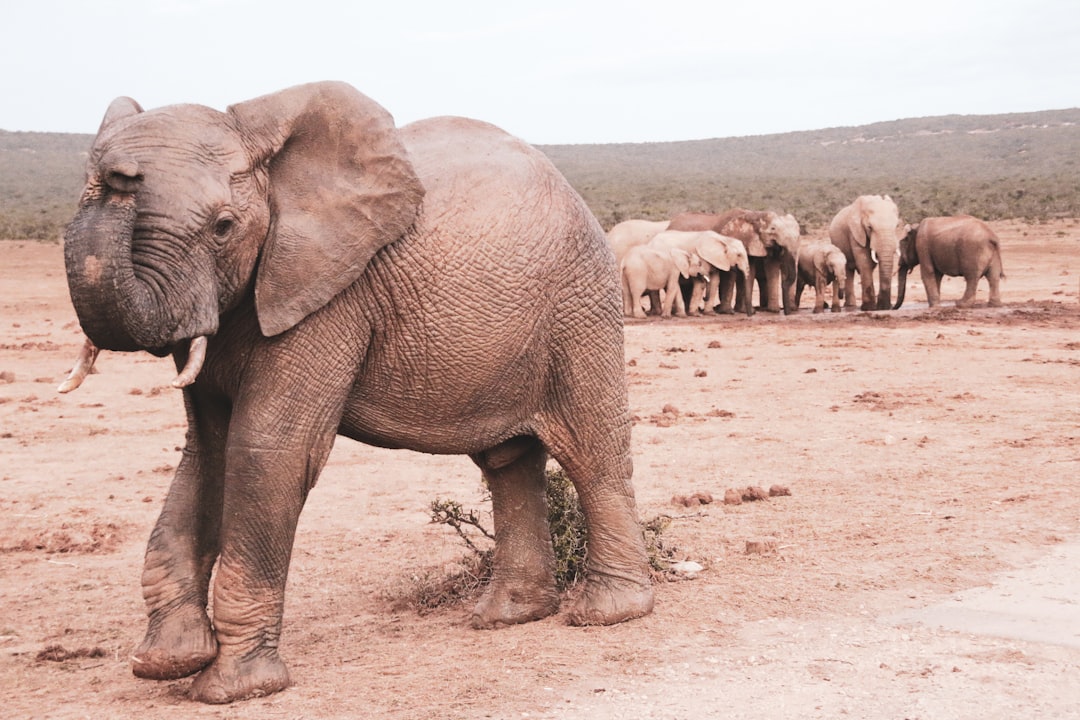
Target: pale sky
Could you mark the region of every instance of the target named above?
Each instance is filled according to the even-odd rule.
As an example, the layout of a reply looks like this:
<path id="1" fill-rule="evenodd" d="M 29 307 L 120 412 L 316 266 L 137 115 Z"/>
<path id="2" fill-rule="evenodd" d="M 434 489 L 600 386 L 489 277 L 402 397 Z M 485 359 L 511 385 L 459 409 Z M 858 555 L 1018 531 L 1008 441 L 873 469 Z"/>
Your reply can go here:
<path id="1" fill-rule="evenodd" d="M 389 0 L 383 3 L 346 0 L 28 0 L 5 5 L 0 60 L 0 130 L 94 133 L 111 99 L 127 94 L 147 108 L 178 103 L 197 103 L 219 108 L 296 84 L 320 80 L 345 80 L 387 108 L 399 124 L 434 115 L 464 115 L 492 122 L 534 144 L 670 141 L 808 130 L 932 115 L 1021 112 L 1080 107 L 1080 2 L 1076 0 L 819 0 L 531 0 Z"/>

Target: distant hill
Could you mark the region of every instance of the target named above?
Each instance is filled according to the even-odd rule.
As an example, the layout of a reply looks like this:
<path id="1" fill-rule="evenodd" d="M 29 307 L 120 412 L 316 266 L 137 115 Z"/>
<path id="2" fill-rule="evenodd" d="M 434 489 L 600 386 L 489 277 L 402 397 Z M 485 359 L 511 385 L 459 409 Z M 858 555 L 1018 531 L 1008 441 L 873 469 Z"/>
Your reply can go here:
<path id="1" fill-rule="evenodd" d="M 584 197 L 605 228 L 627 217 L 665 218 L 683 210 L 721 210 L 732 207 L 771 208 L 794 213 L 806 228 L 822 228 L 837 210 L 859 194 L 888 193 L 898 202 L 904 220 L 964 212 L 988 219 L 1021 218 L 1036 220 L 1080 214 L 1080 108 L 1017 114 L 916 118 L 861 126 L 759 136 L 661 143 L 540 146 Z M 0 131 L 0 237 L 56 239 L 73 213 L 82 184 L 85 153 L 94 138 L 90 135 Z"/>
<path id="2" fill-rule="evenodd" d="M 1080 217 L 1080 108 L 1019 114 L 917 118 L 861 126 L 758 136 L 666 143 L 541 146 L 584 197 L 605 227 L 632 216 L 662 219 L 684 210 L 720 210 L 739 206 L 757 209 L 775 208 L 794 213 L 804 225 L 824 227 L 835 213 L 859 194 L 890 194 L 898 203 L 903 219 L 917 220 L 930 215 L 968 213 L 988 219 L 1015 218 L 1045 219 L 1057 216 Z"/>

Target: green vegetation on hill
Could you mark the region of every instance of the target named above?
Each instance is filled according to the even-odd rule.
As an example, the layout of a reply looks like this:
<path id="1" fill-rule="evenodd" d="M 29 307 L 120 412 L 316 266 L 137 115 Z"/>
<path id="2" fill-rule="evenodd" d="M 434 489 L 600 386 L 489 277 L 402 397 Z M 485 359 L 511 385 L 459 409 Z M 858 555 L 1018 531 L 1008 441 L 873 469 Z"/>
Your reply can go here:
<path id="1" fill-rule="evenodd" d="M 684 210 L 718 211 L 738 206 L 792 212 L 806 228 L 823 228 L 835 212 L 859 194 L 891 194 L 907 222 L 927 216 L 967 213 L 986 219 L 1080 217 L 1080 108 L 1020 114 L 918 118 L 862 126 L 759 136 L 664 143 L 540 146 L 580 192 L 605 228 L 630 217 L 664 219 Z M 57 239 L 72 216 L 82 185 L 85 154 L 94 139 L 89 135 L 0 131 L 0 238 Z"/>
<path id="2" fill-rule="evenodd" d="M 73 215 L 83 185 L 85 157 L 93 139 L 91 135 L 0 131 L 0 238 L 57 239 Z"/>
<path id="3" fill-rule="evenodd" d="M 1080 109 L 988 116 L 951 116 L 902 120 L 864 126 L 760 136 L 666 143 L 541 146 L 584 197 L 605 228 L 627 218 L 665 219 L 681 211 L 720 211 L 733 207 L 792 211 L 804 226 L 822 228 L 841 207 L 860 194 L 891 194 L 906 221 L 928 216 L 967 213 L 986 219 L 1023 218 L 1038 220 L 1061 216 L 1080 216 Z"/>

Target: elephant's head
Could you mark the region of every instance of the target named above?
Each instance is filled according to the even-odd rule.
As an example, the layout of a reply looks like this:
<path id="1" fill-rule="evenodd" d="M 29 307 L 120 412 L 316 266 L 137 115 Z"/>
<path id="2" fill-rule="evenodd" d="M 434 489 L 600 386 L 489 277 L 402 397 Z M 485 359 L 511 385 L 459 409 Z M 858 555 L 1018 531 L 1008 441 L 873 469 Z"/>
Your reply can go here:
<path id="1" fill-rule="evenodd" d="M 899 266 L 897 299 L 893 309 L 899 309 L 902 305 L 905 298 L 908 272 L 919 264 L 915 241 L 918 231 L 918 225 L 913 226 L 909 224 L 904 226 L 902 236 L 899 241 Z"/>
<path id="2" fill-rule="evenodd" d="M 741 273 L 747 291 L 752 290 L 749 271 L 749 257 L 744 243 L 739 239 L 722 235 L 712 231 L 706 231 L 699 234 L 697 244 L 697 252 L 705 262 L 719 270 L 726 272 L 736 269 Z M 753 314 L 753 304 L 748 302 L 746 306 L 746 312 L 748 316 Z"/>
<path id="3" fill-rule="evenodd" d="M 109 107 L 88 157 L 86 186 L 64 240 L 69 289 L 83 330 L 96 347 L 117 350 L 148 350 L 163 355 L 183 342 L 216 333 L 220 316 L 252 293 L 261 331 L 269 337 L 292 327 L 358 278 L 373 254 L 398 238 L 412 225 L 424 193 L 389 114 L 370 99 L 341 83 L 319 83 L 296 87 L 232 106 L 225 113 L 195 105 L 178 105 L 145 112 L 132 99 L 120 98 Z"/>
<path id="4" fill-rule="evenodd" d="M 783 257 L 797 258 L 800 241 L 800 227 L 795 217 L 789 213 L 782 216 L 770 211 L 767 215 L 767 221 L 761 234 L 765 244 Z"/>
<path id="5" fill-rule="evenodd" d="M 831 247 L 828 251 L 815 258 L 815 263 L 819 272 L 823 272 L 825 276 L 833 281 L 836 292 L 834 302 L 844 300 L 846 289 L 846 258 L 844 254 L 839 248 Z"/>
<path id="6" fill-rule="evenodd" d="M 899 212 L 895 202 L 887 196 L 861 196 L 855 201 L 853 210 L 848 217 L 848 232 L 853 242 L 865 249 L 878 264 L 879 287 L 877 301 L 877 309 L 886 310 L 891 308 L 891 288 L 898 243 Z"/>

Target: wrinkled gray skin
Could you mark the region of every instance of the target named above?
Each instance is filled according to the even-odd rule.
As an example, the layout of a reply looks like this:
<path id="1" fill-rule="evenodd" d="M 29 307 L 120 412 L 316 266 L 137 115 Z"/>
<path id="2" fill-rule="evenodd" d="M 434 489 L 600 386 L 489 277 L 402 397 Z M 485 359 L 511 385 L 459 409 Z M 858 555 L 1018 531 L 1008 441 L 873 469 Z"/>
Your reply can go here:
<path id="1" fill-rule="evenodd" d="M 797 253 L 799 244 L 799 226 L 792 215 L 782 216 L 772 211 L 753 211 L 740 208 L 735 208 L 719 214 L 703 213 L 682 213 L 672 217 L 668 230 L 695 231 L 709 230 L 740 240 L 745 246 L 749 259 L 750 274 L 746 283 L 736 284 L 731 275 L 720 278 L 719 303 L 712 309 L 721 314 L 746 311 L 749 316 L 753 312 L 752 301 L 748 290 L 758 283 L 761 308 L 769 312 L 780 312 L 782 302 L 784 308 L 790 310 L 793 303 Z"/>
<path id="2" fill-rule="evenodd" d="M 888 310 L 892 308 L 892 279 L 898 246 L 899 214 L 896 204 L 889 196 L 867 195 L 858 198 L 852 203 L 839 211 L 830 223 L 829 234 L 831 242 L 844 252 L 847 264 L 847 292 L 844 308 L 855 308 L 854 275 L 859 274 L 861 286 L 861 310 Z M 878 269 L 878 290 L 874 285 L 874 266 Z"/>
<path id="3" fill-rule="evenodd" d="M 580 198 L 542 154 L 488 124 L 454 117 L 421 121 L 397 130 L 385 110 L 345 84 L 322 83 L 289 89 L 217 111 L 199 106 L 175 106 L 144 112 L 126 97 L 112 103 L 89 155 L 86 188 L 64 242 L 70 293 L 84 331 L 98 348 L 172 353 L 179 368 L 186 361 L 190 338 L 209 336 L 205 365 L 183 394 L 188 423 L 186 447 L 147 549 L 142 581 L 150 623 L 133 659 L 135 675 L 163 680 L 198 673 L 190 692 L 197 700 L 220 703 L 279 691 L 290 682 L 278 651 L 286 579 L 298 516 L 338 434 L 377 446 L 471 456 L 491 489 L 496 540 L 494 581 L 474 610 L 473 625 L 490 627 L 542 618 L 558 610 L 544 486 L 548 453 L 563 466 L 578 490 L 589 529 L 588 580 L 568 619 L 575 624 L 610 624 L 649 613 L 654 599 L 631 485 L 630 422 L 625 388 L 620 297 L 613 257 L 599 226 Z M 213 620 L 206 613 L 214 563 Z"/>
<path id="4" fill-rule="evenodd" d="M 992 229 L 983 221 L 967 215 L 924 218 L 916 227 L 911 227 L 900 241 L 899 282 L 898 296 L 894 309 L 899 309 L 904 301 L 908 271 L 919 266 L 929 306 L 934 307 L 940 303 L 940 282 L 944 275 L 964 277 L 966 284 L 965 293 L 956 303 L 957 308 L 968 308 L 974 303 L 978 282 L 984 276 L 989 282 L 989 307 L 1001 306 L 1000 281 L 1004 276 L 1000 252 L 1000 241 Z"/>
<path id="5" fill-rule="evenodd" d="M 846 260 L 843 253 L 835 246 L 828 242 L 815 242 L 805 244 L 800 247 L 798 259 L 798 280 L 795 298 L 795 308 L 799 307 L 803 290 L 807 284 L 815 287 L 815 302 L 813 311 L 815 314 L 823 312 L 825 308 L 825 292 L 828 285 L 833 284 L 833 299 L 831 312 L 841 312 L 841 302 L 845 300 L 846 280 Z"/>

